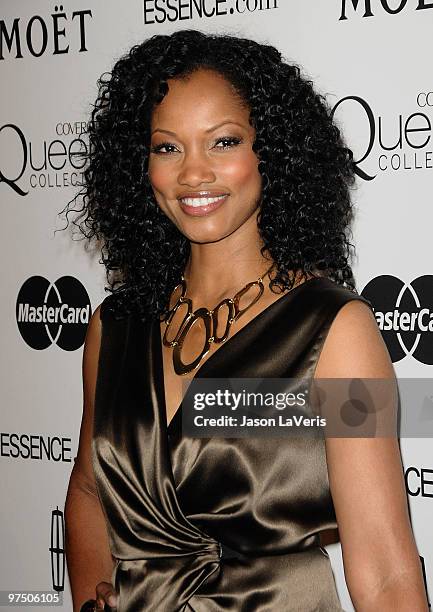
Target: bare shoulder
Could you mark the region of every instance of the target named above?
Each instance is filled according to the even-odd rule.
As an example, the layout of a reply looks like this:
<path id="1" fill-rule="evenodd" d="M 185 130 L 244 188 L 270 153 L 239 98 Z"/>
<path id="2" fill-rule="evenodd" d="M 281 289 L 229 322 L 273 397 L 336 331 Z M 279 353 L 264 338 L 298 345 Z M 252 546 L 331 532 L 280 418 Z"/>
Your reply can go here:
<path id="1" fill-rule="evenodd" d="M 388 350 L 382 336 L 371 308 L 364 301 L 353 299 L 342 306 L 337 313 L 327 334 L 315 371 L 315 378 L 384 378 L 393 377 L 394 371 Z"/>
<path id="2" fill-rule="evenodd" d="M 87 328 L 83 353 L 82 367 L 84 400 L 84 408 L 93 413 L 94 394 L 95 390 L 98 366 L 102 335 L 102 326 L 101 313 L 102 303 L 97 306 L 92 315 Z"/>
<path id="3" fill-rule="evenodd" d="M 94 402 L 100 349 L 102 332 L 101 311 L 101 303 L 93 313 L 89 322 L 86 334 L 83 352 L 82 365 L 83 407 L 78 451 L 74 466 L 74 477 L 78 479 L 83 487 L 95 494 L 96 490 L 91 455 L 91 445 L 93 433 Z"/>
<path id="4" fill-rule="evenodd" d="M 87 328 L 85 341 L 84 346 L 84 355 L 88 355 L 93 352 L 99 352 L 99 348 L 100 344 L 102 329 L 101 314 L 101 309 L 102 303 L 96 307 L 91 317 Z"/>
<path id="5" fill-rule="evenodd" d="M 410 525 L 399 444 L 397 436 L 381 437 L 326 437 L 326 456 L 330 489 L 336 514 L 343 555 L 345 574 L 353 602 L 364 601 L 367 592 L 373 594 L 380 591 L 381 585 L 400 572 L 403 566 L 409 572 L 418 572 L 418 557 Z M 331 324 L 316 367 L 315 378 L 364 378 L 387 379 L 392 390 L 396 384 L 395 372 L 386 346 L 371 308 L 363 301 L 355 299 L 345 303 L 338 311 Z M 389 408 L 390 417 L 397 414 L 397 402 L 391 401 Z M 372 396 L 374 405 L 382 409 L 381 396 Z"/>

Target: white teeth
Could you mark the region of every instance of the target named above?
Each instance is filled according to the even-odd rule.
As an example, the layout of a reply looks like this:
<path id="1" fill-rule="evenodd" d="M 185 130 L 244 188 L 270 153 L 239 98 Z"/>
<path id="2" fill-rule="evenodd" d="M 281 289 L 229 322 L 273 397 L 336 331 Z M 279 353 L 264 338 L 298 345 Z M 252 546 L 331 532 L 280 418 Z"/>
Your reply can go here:
<path id="1" fill-rule="evenodd" d="M 221 196 L 210 198 L 181 198 L 182 202 L 189 206 L 195 207 L 206 206 L 218 201 L 219 201 L 227 196 L 223 195 Z"/>

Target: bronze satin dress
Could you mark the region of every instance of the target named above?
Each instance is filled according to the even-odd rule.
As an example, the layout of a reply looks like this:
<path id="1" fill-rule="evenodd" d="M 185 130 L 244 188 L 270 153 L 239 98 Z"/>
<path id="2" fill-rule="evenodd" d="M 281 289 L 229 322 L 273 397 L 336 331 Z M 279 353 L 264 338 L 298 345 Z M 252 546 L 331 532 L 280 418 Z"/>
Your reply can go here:
<path id="1" fill-rule="evenodd" d="M 329 488 L 324 437 L 189 438 L 182 435 L 181 405 L 167 428 L 160 329 L 158 319 L 143 321 L 133 314 L 117 322 L 107 308 L 112 296 L 105 297 L 101 308 L 102 336 L 96 392 L 92 457 L 98 492 L 107 523 L 111 552 L 117 561 L 111 578 L 119 597 L 119 612 L 285 612 L 342 611 L 328 554 L 319 541 L 319 531 L 336 527 L 336 517 Z M 312 378 L 328 329 L 340 307 L 354 298 L 370 304 L 364 297 L 323 277 L 308 280 L 284 294 L 220 346 L 195 373 L 201 377 L 259 377 Z"/>

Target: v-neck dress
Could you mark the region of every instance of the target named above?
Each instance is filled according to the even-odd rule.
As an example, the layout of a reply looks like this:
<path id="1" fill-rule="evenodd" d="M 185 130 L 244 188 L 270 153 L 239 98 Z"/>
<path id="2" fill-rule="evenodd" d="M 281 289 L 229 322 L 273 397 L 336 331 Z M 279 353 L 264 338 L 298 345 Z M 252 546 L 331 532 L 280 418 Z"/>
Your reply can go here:
<path id="1" fill-rule="evenodd" d="M 92 459 L 98 493 L 106 520 L 111 551 L 116 560 L 111 579 L 119 597 L 118 612 L 333 612 L 342 610 L 328 553 L 320 546 L 319 533 L 337 526 L 328 478 L 324 437 L 290 437 L 194 438 L 182 434 L 182 404 L 167 427 L 160 328 L 158 318 L 142 320 L 134 314 L 117 321 L 109 310 L 112 294 L 104 299 L 101 307 L 102 335 L 96 387 Z M 309 279 L 283 295 L 223 343 L 198 369 L 195 377 L 298 378 L 311 380 L 328 331 L 339 309 L 350 300 L 362 300 L 372 308 L 367 299 L 325 277 Z"/>

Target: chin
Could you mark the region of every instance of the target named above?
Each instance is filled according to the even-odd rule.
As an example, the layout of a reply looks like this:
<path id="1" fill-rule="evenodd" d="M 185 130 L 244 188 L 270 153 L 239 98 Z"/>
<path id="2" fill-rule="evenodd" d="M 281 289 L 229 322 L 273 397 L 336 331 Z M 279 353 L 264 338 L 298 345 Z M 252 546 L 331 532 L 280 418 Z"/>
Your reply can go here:
<path id="1" fill-rule="evenodd" d="M 196 231 L 194 232 L 184 232 L 184 234 L 190 242 L 201 244 L 205 244 L 217 242 L 225 238 L 228 234 L 224 232 L 212 231 Z"/>
<path id="2" fill-rule="evenodd" d="M 178 226 L 180 230 L 189 241 L 196 243 L 204 244 L 209 243 L 216 242 L 223 239 L 235 231 L 236 227 L 228 227 L 220 218 L 218 223 L 216 220 L 204 219 L 199 219 L 197 218 L 195 223 L 183 223 L 182 226 Z"/>

